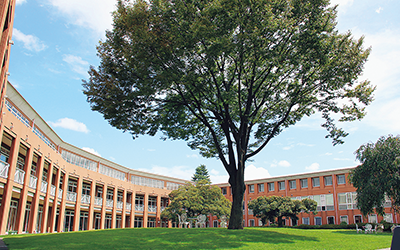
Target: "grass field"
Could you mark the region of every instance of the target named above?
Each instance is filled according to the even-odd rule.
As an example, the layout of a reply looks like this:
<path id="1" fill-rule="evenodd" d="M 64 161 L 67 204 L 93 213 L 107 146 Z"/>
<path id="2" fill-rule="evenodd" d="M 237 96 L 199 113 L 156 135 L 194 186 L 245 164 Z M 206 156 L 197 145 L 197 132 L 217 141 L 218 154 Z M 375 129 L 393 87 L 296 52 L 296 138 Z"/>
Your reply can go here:
<path id="1" fill-rule="evenodd" d="M 355 230 L 311 230 L 284 228 L 246 228 L 242 230 L 230 230 L 219 228 L 193 229 L 136 228 L 134 229 L 125 229 L 103 230 L 50 234 L 4 236 L 3 240 L 8 246 L 10 250 L 19 249 L 83 249 L 87 250 L 96 249 L 186 249 L 290 249 L 375 249 L 390 248 L 392 235 L 388 233 L 368 234 L 357 234 Z"/>

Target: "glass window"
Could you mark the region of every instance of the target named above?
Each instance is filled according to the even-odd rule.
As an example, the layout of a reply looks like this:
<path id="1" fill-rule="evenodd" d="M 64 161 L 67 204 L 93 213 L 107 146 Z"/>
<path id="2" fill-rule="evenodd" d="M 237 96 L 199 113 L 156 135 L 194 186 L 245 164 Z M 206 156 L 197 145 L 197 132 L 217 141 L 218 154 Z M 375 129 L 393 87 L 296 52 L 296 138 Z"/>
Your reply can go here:
<path id="1" fill-rule="evenodd" d="M 274 191 L 274 183 L 272 182 L 273 183 L 268 183 L 268 191 Z"/>
<path id="2" fill-rule="evenodd" d="M 318 177 L 314 177 L 316 178 L 312 178 L 312 181 L 313 187 L 319 187 L 320 185 L 320 178 Z"/>
<path id="3" fill-rule="evenodd" d="M 337 178 L 338 184 L 345 184 L 345 175 L 343 174 L 341 175 L 337 175 Z"/>
<path id="4" fill-rule="evenodd" d="M 221 188 L 221 191 L 223 195 L 226 195 L 227 194 L 227 190 L 226 187 L 222 187 L 224 188 Z"/>
<path id="5" fill-rule="evenodd" d="M 377 215 L 375 214 L 371 214 L 373 215 L 369 215 L 368 218 L 368 222 L 371 223 L 378 223 L 377 219 Z"/>
<path id="6" fill-rule="evenodd" d="M 322 218 L 320 217 L 315 217 L 315 225 L 322 225 Z"/>
<path id="7" fill-rule="evenodd" d="M 328 224 L 335 224 L 335 221 L 333 216 L 330 216 L 326 219 L 328 219 Z"/>
<path id="8" fill-rule="evenodd" d="M 249 188 L 249 193 L 254 193 L 254 185 L 250 185 L 248 186 Z"/>
<path id="9" fill-rule="evenodd" d="M 355 215 L 354 218 L 354 223 L 362 223 L 362 216 L 360 215 Z"/>
<path id="10" fill-rule="evenodd" d="M 291 180 L 290 179 L 289 184 L 290 189 L 296 189 L 296 180 Z"/>
<path id="11" fill-rule="evenodd" d="M 307 188 L 308 186 L 308 180 L 306 179 L 302 179 L 300 180 L 301 184 L 301 188 Z"/>
<path id="12" fill-rule="evenodd" d="M 258 192 L 264 192 L 264 184 L 258 184 Z"/>
<path id="13" fill-rule="evenodd" d="M 340 222 L 344 222 L 348 224 L 348 216 L 346 215 L 344 216 L 340 216 Z"/>
<path id="14" fill-rule="evenodd" d="M 249 225 L 250 227 L 254 227 L 255 226 L 255 222 L 254 219 L 250 219 L 249 221 Z"/>
<path id="15" fill-rule="evenodd" d="M 332 184 L 332 176 L 325 176 L 324 179 L 325 186 L 331 186 Z"/>
<path id="16" fill-rule="evenodd" d="M 302 224 L 309 225 L 310 224 L 309 219 L 309 217 L 304 217 L 306 218 L 302 218 Z"/>
<path id="17" fill-rule="evenodd" d="M 279 182 L 278 181 L 279 189 L 280 190 L 285 190 L 285 182 L 283 181 Z"/>

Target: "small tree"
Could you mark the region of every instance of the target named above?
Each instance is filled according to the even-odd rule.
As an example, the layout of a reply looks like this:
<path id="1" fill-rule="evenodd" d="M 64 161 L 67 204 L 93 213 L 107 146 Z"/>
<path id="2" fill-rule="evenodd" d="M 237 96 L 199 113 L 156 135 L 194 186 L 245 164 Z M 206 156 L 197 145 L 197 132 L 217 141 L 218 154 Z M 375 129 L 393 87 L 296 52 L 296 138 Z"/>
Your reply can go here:
<path id="1" fill-rule="evenodd" d="M 298 220 L 297 214 L 303 211 L 308 213 L 311 212 L 316 213 L 317 202 L 307 198 L 301 201 L 297 200 L 293 200 L 289 197 L 271 196 L 267 197 L 265 196 L 261 196 L 256 199 L 249 202 L 248 207 L 253 210 L 253 213 L 256 217 L 261 219 L 263 225 L 266 225 L 267 220 L 272 221 L 278 218 L 278 226 L 283 226 L 283 217 L 290 218 L 296 220 Z"/>
<path id="2" fill-rule="evenodd" d="M 375 208 L 377 213 L 381 215 L 384 214 L 384 204 L 386 199 L 391 199 L 392 203 L 392 208 L 399 213 L 400 201 L 400 136 L 389 135 L 380 137 L 376 143 L 371 142 L 363 145 L 355 152 L 356 158 L 362 163 L 351 172 L 350 180 L 356 189 L 357 195 L 357 203 L 360 210 L 364 215 L 372 213 Z"/>
<path id="3" fill-rule="evenodd" d="M 196 168 L 195 173 L 192 177 L 192 181 L 195 182 L 197 182 L 201 180 L 205 180 L 211 183 L 210 176 L 206 167 L 206 166 L 203 164 Z"/>
<path id="4" fill-rule="evenodd" d="M 180 214 L 186 213 L 190 217 L 194 217 L 201 214 L 207 215 L 210 214 L 215 215 L 219 217 L 223 215 L 229 215 L 231 203 L 228 199 L 223 196 L 219 187 L 210 185 L 210 183 L 206 180 L 199 180 L 195 185 L 188 183 L 173 191 L 169 194 L 170 202 L 167 208 L 162 212 L 161 217 L 171 219 L 169 220 L 177 221 L 177 214 L 182 215 Z"/>

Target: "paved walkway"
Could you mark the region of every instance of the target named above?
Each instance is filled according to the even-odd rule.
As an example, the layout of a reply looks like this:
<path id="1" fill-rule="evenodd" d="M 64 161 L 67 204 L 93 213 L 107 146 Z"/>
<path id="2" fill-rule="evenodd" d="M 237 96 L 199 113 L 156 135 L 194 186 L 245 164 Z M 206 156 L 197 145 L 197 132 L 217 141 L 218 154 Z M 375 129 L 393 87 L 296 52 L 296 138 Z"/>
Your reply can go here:
<path id="1" fill-rule="evenodd" d="M 0 238 L 0 250 L 8 250 L 8 248 L 4 242 L 2 238 Z"/>

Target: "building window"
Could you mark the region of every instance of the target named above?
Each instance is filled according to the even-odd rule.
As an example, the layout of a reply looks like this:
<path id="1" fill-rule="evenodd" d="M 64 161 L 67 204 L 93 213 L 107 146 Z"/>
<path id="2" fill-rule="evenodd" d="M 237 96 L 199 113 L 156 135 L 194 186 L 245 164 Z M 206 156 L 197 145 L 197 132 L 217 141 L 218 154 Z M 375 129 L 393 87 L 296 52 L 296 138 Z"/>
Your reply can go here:
<path id="1" fill-rule="evenodd" d="M 264 184 L 258 184 L 258 190 L 259 194 L 260 192 L 264 192 Z"/>
<path id="2" fill-rule="evenodd" d="M 345 175 L 343 174 L 341 175 L 337 175 L 337 179 L 339 186 L 341 184 L 345 184 Z"/>
<path id="3" fill-rule="evenodd" d="M 279 182 L 278 181 L 279 190 L 285 190 L 285 182 L 283 181 Z"/>
<path id="4" fill-rule="evenodd" d="M 95 213 L 94 225 L 94 229 L 100 229 L 101 221 L 101 214 L 99 213 Z"/>
<path id="5" fill-rule="evenodd" d="M 249 189 L 249 193 L 254 193 L 254 185 L 248 185 Z"/>
<path id="6" fill-rule="evenodd" d="M 362 223 L 362 216 L 360 215 L 355 215 L 354 218 L 354 223 Z"/>
<path id="7" fill-rule="evenodd" d="M 289 184 L 290 189 L 296 189 L 296 180 L 291 180 L 290 179 Z M 281 188 L 280 190 L 282 190 Z"/>
<path id="8" fill-rule="evenodd" d="M 312 178 L 312 183 L 313 187 L 320 187 L 320 178 L 318 177 L 314 177 L 316 178 Z"/>
<path id="9" fill-rule="evenodd" d="M 116 228 L 122 228 L 122 215 L 116 215 Z"/>
<path id="10" fill-rule="evenodd" d="M 269 192 L 274 191 L 274 183 L 272 182 L 273 183 L 268 183 L 268 191 L 271 191 Z"/>
<path id="11" fill-rule="evenodd" d="M 315 217 L 315 225 L 322 225 L 322 218 L 320 217 Z"/>
<path id="12" fill-rule="evenodd" d="M 348 216 L 346 215 L 344 216 L 340 216 L 340 221 L 341 223 L 344 222 L 347 224 L 348 224 Z"/>
<path id="13" fill-rule="evenodd" d="M 80 212 L 80 219 L 79 230 L 81 231 L 85 230 L 88 230 L 88 212 Z"/>
<path id="14" fill-rule="evenodd" d="M 339 193 L 338 196 L 339 210 L 346 210 L 353 209 L 357 209 L 356 198 L 356 192 L 350 192 L 348 193 Z"/>
<path id="15" fill-rule="evenodd" d="M 227 189 L 228 188 L 225 187 L 221 188 L 221 191 L 223 195 L 226 195 L 227 193 Z"/>
<path id="16" fill-rule="evenodd" d="M 328 224 L 335 224 L 335 220 L 333 216 L 330 216 L 327 218 Z"/>
<path id="17" fill-rule="evenodd" d="M 112 215 L 110 214 L 106 214 L 105 219 L 105 229 L 110 229 L 112 224 Z"/>
<path id="18" fill-rule="evenodd" d="M 308 188 L 308 180 L 306 179 L 302 179 L 300 180 L 301 186 L 301 188 Z"/>
<path id="19" fill-rule="evenodd" d="M 143 217 L 141 217 L 135 216 L 134 221 L 134 227 L 137 228 L 143 227 Z"/>
<path id="20" fill-rule="evenodd" d="M 307 197 L 302 197 L 302 199 L 307 198 L 313 199 L 313 200 L 317 202 L 317 212 L 322 211 L 333 211 L 334 209 L 334 205 L 333 194 L 323 194 L 321 195 L 316 195 Z"/>
<path id="21" fill-rule="evenodd" d="M 255 226 L 255 222 L 254 219 L 250 219 L 249 221 L 249 225 L 250 227 L 254 227 Z"/>
<path id="22" fill-rule="evenodd" d="M 309 217 L 303 217 L 302 220 L 302 224 L 309 225 L 310 224 L 309 219 Z"/>
<path id="23" fill-rule="evenodd" d="M 332 176 L 325 176 L 324 179 L 325 186 L 331 186 L 332 184 Z"/>
<path id="24" fill-rule="evenodd" d="M 373 215 L 369 215 L 368 218 L 368 222 L 371 223 L 378 223 L 377 216 L 376 214 L 371 214 Z"/>
<path id="25" fill-rule="evenodd" d="M 261 219 L 259 219 L 258 222 L 258 226 L 263 226 L 263 224 Z"/>
<path id="26" fill-rule="evenodd" d="M 383 217 L 384 220 L 389 223 L 393 223 L 393 217 L 391 213 L 389 214 L 385 214 Z"/>
<path id="27" fill-rule="evenodd" d="M 156 218 L 155 218 L 151 217 L 153 218 L 148 218 L 148 225 L 149 229 L 151 227 L 156 227 Z"/>
<path id="28" fill-rule="evenodd" d="M 218 227 L 218 220 L 214 220 L 213 223 L 213 227 L 216 228 Z"/>

